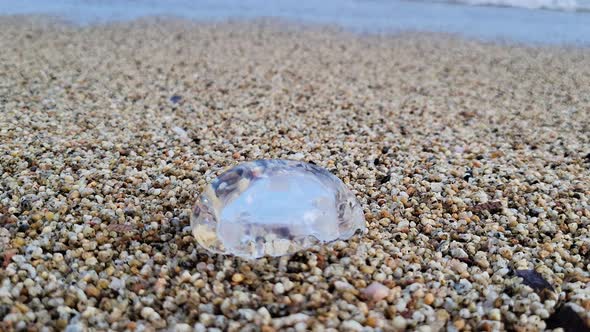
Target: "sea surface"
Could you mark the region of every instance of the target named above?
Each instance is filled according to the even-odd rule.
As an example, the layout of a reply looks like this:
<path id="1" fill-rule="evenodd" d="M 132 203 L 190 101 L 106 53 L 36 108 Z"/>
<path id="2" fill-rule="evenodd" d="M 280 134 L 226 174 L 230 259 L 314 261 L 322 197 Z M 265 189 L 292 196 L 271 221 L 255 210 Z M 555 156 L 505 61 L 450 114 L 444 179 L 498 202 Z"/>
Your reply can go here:
<path id="1" fill-rule="evenodd" d="M 590 0 L 436 0 L 430 1 L 414 0 L 263 0 L 64 0 L 0 0 L 0 15 L 41 14 L 57 16 L 79 24 L 90 24 L 129 20 L 150 16 L 174 16 L 199 20 L 219 20 L 267 17 L 281 18 L 293 21 L 336 25 L 357 31 L 375 33 L 406 31 L 432 31 L 453 33 L 487 40 L 530 43 L 535 44 L 558 44 L 590 46 Z"/>

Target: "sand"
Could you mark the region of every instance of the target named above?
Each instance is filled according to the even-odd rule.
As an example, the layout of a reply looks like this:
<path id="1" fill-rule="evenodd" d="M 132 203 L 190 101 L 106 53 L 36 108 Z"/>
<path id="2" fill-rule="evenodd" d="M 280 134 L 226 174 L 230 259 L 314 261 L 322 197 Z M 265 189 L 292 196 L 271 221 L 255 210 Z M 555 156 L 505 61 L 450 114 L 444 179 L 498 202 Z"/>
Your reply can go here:
<path id="1" fill-rule="evenodd" d="M 571 310 L 590 323 L 590 49 L 504 45 L 465 40 L 447 35 L 406 33 L 390 36 L 361 36 L 324 27 L 305 27 L 277 22 L 192 23 L 162 18 L 81 28 L 31 17 L 0 18 L 0 325 L 0 330 L 115 330 L 238 331 L 313 330 L 317 331 L 472 330 L 542 330 L 556 325 L 554 312 Z M 195 243 L 190 227 L 191 206 L 206 183 L 230 165 L 259 158 L 284 158 L 312 161 L 340 177 L 359 198 L 367 218 L 368 233 L 287 257 L 251 261 L 210 254 Z"/>

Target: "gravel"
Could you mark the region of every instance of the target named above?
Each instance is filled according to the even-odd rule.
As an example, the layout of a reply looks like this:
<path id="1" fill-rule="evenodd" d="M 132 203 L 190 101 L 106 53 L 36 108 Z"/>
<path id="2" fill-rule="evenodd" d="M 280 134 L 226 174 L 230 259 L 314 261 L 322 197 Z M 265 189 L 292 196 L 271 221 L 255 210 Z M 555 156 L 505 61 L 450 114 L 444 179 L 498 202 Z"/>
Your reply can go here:
<path id="1" fill-rule="evenodd" d="M 295 25 L 270 21 L 207 23 L 154 19 L 80 27 L 36 17 L 0 17 L 0 322 L 0 330 L 142 330 L 167 329 L 180 331 L 373 330 L 545 330 L 547 318 L 565 305 L 590 323 L 590 54 L 588 49 L 520 46 L 477 42 L 438 34 L 403 33 L 391 36 L 360 36 L 326 27 Z M 363 205 L 368 227 L 366 234 L 287 257 L 251 261 L 209 254 L 190 236 L 190 207 L 205 184 L 230 165 L 259 158 L 288 158 L 313 162 L 332 171 L 354 191 Z M 550 285 L 541 292 L 524 283 L 515 270 L 534 270 Z"/>

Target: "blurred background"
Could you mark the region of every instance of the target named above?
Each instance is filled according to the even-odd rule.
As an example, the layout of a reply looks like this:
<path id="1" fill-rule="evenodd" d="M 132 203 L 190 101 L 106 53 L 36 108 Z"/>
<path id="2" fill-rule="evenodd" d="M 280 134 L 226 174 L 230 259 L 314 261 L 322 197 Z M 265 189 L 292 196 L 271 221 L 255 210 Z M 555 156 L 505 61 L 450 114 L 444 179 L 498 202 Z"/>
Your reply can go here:
<path id="1" fill-rule="evenodd" d="M 128 20 L 146 16 L 167 15 L 203 20 L 221 20 L 266 17 L 274 17 L 310 23 L 332 24 L 363 32 L 420 31 L 441 31 L 496 41 L 501 40 L 542 44 L 567 44 L 590 45 L 590 0 L 450 0 L 428 1 L 374 0 L 329 0 L 323 1 L 301 0 L 268 1 L 260 0 L 202 0 L 198 1 L 180 0 L 159 1 L 151 0 L 125 0 L 121 1 L 107 0 L 89 0 L 85 1 L 71 0 L 46 1 L 38 0 L 22 0 L 18 1 L 0 1 L 0 13 L 7 15 L 18 14 L 49 14 L 82 24 L 120 20 Z"/>

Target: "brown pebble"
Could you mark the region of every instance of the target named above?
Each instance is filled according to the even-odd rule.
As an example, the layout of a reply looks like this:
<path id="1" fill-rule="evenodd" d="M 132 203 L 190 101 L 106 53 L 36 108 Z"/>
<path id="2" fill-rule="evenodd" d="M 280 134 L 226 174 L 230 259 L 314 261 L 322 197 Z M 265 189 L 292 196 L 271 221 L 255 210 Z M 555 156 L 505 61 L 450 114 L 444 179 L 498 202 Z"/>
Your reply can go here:
<path id="1" fill-rule="evenodd" d="M 366 325 L 374 328 L 379 326 L 379 320 L 377 317 L 373 316 L 370 316 L 366 319 L 365 324 Z"/>
<path id="2" fill-rule="evenodd" d="M 457 330 L 462 330 L 465 326 L 465 320 L 463 319 L 458 319 L 454 321 L 453 324 Z"/>
<path id="3" fill-rule="evenodd" d="M 95 297 L 95 298 L 99 296 L 100 294 L 100 290 L 96 287 L 92 285 L 90 285 L 86 287 L 85 291 L 86 295 L 90 296 L 91 297 Z"/>
<path id="4" fill-rule="evenodd" d="M 497 158 L 504 156 L 504 153 L 502 151 L 498 150 L 494 151 L 490 154 L 490 157 L 494 159 Z"/>
<path id="5" fill-rule="evenodd" d="M 24 239 L 22 238 L 15 238 L 12 242 L 12 246 L 15 248 L 19 248 L 23 246 L 26 243 Z"/>
<path id="6" fill-rule="evenodd" d="M 21 313 L 25 313 L 29 311 L 30 310 L 25 304 L 18 302 L 13 306 Z"/>
<path id="7" fill-rule="evenodd" d="M 65 329 L 66 325 L 67 327 L 68 321 L 65 319 L 58 319 L 56 322 L 56 327 L 59 329 Z"/>
<path id="8" fill-rule="evenodd" d="M 16 255 L 19 252 L 16 250 L 6 250 L 8 251 L 4 252 L 3 262 L 2 264 L 3 268 L 6 268 L 12 261 L 12 257 Z"/>
<path id="9" fill-rule="evenodd" d="M 232 276 L 232 281 L 235 283 L 241 283 L 244 279 L 244 275 L 240 273 L 237 273 Z"/>

